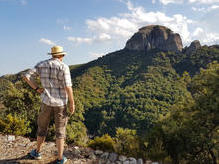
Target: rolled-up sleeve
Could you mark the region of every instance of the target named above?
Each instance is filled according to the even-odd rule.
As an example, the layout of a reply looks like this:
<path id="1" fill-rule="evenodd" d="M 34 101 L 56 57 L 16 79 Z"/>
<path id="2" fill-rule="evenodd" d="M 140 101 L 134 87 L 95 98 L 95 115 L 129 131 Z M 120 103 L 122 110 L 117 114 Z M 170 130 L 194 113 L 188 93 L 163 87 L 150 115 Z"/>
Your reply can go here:
<path id="1" fill-rule="evenodd" d="M 71 75 L 70 76 L 70 71 L 68 66 L 65 66 L 64 69 L 64 75 L 63 73 L 64 77 L 64 86 L 72 86 Z"/>
<path id="2" fill-rule="evenodd" d="M 24 75 L 26 78 L 30 79 L 32 75 L 36 74 L 37 73 L 37 69 L 35 68 L 28 70 Z"/>

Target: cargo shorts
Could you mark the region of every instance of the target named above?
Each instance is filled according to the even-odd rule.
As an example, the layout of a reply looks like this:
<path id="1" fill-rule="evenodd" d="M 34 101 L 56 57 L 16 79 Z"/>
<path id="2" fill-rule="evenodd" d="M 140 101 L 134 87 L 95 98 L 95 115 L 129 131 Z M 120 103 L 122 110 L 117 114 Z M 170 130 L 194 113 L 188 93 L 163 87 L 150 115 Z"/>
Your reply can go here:
<path id="1" fill-rule="evenodd" d="M 37 120 L 38 127 L 37 134 L 39 136 L 44 137 L 47 135 L 49 123 L 50 123 L 50 118 L 53 117 L 55 122 L 56 133 L 56 138 L 61 139 L 61 138 L 65 138 L 66 128 L 67 123 L 68 119 L 67 112 L 67 106 L 59 106 L 55 107 L 46 105 L 47 104 L 42 103 L 41 106 L 41 110 Z"/>

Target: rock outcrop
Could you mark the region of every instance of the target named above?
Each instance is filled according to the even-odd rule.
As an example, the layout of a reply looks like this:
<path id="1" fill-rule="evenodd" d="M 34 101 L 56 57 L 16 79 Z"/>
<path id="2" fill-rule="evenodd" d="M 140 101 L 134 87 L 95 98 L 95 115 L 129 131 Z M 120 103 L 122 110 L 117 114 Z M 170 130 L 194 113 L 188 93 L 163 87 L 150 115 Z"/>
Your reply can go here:
<path id="1" fill-rule="evenodd" d="M 191 54 L 195 52 L 200 48 L 201 48 L 201 45 L 199 41 L 197 40 L 193 41 L 190 45 L 190 46 L 185 48 L 185 53 L 187 54 Z"/>
<path id="2" fill-rule="evenodd" d="M 45 142 L 41 152 L 42 158 L 41 160 L 35 160 L 30 158 L 28 154 L 33 148 L 36 148 L 36 141 L 31 141 L 30 139 L 18 136 L 16 137 L 12 135 L 4 135 L 0 134 L 0 163 L 5 164 L 53 164 L 57 158 L 57 151 L 56 146 L 54 142 Z M 88 147 L 82 147 L 67 145 L 65 145 L 65 149 L 64 154 L 68 159 L 67 164 L 123 164 L 143 164 L 144 162 L 142 158 L 136 159 L 132 157 L 128 157 L 112 152 L 106 152 L 99 150 L 94 150 Z M 153 164 L 152 160 L 145 160 L 145 164 Z M 153 162 L 157 164 L 159 162 Z"/>
<path id="3" fill-rule="evenodd" d="M 152 49 L 158 49 L 164 51 L 172 51 L 177 52 L 182 51 L 183 47 L 181 38 L 179 34 L 175 33 L 168 28 L 164 26 L 154 25 L 150 25 L 152 26 L 147 26 L 142 28 L 129 39 L 126 44 L 125 49 L 131 50 L 144 51 L 148 51 Z"/>

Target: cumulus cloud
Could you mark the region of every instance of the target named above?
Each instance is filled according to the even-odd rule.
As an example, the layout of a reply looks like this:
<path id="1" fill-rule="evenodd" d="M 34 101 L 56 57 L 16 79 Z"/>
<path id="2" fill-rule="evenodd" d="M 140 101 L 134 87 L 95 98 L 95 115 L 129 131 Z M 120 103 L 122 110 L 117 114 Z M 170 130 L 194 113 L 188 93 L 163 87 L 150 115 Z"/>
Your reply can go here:
<path id="1" fill-rule="evenodd" d="M 194 31 L 192 35 L 193 38 L 196 38 L 200 40 L 202 42 L 200 43 L 207 44 L 218 44 L 219 42 L 219 34 L 217 33 L 206 32 L 203 28 L 199 27 L 197 27 Z"/>
<path id="2" fill-rule="evenodd" d="M 201 12 L 205 13 L 210 12 L 214 10 L 219 9 L 219 5 L 213 5 L 209 7 L 199 7 L 201 8 L 192 7 L 193 12 L 194 11 Z"/>
<path id="3" fill-rule="evenodd" d="M 52 41 L 48 39 L 42 38 L 38 41 L 40 42 L 48 45 L 50 45 L 52 46 L 56 44 Z"/>
<path id="4" fill-rule="evenodd" d="M 219 3 L 219 0 L 189 0 L 190 3 L 194 3 L 207 4 Z"/>
<path id="5" fill-rule="evenodd" d="M 98 37 L 89 38 L 83 37 L 85 38 L 79 37 L 68 37 L 67 40 L 68 40 L 75 43 L 79 44 L 84 43 L 91 44 L 95 42 L 102 42 L 107 41 L 111 39 L 111 36 L 105 33 L 100 33 Z"/>
<path id="6" fill-rule="evenodd" d="M 104 33 L 110 35 L 114 39 L 127 39 L 133 35 L 133 33 L 137 32 L 140 27 L 152 24 L 157 24 L 166 26 L 172 29 L 173 31 L 181 34 L 183 41 L 183 42 L 187 42 L 191 40 L 190 37 L 190 33 L 188 29 L 188 25 L 194 22 L 181 14 L 176 14 L 172 16 L 171 17 L 162 12 L 148 12 L 142 7 L 141 6 L 135 7 L 133 5 L 130 1 L 127 1 L 126 4 L 129 11 L 128 13 L 122 13 L 117 16 L 112 17 L 108 18 L 103 17 L 92 20 L 87 20 L 86 22 L 90 30 L 97 33 Z"/>
<path id="7" fill-rule="evenodd" d="M 179 3 L 177 4 L 183 3 L 183 0 L 160 0 L 161 3 L 165 5 L 169 4 L 170 3 Z"/>
<path id="8" fill-rule="evenodd" d="M 86 20 L 86 22 L 88 29 L 95 37 L 68 37 L 67 39 L 75 43 L 86 43 L 90 44 L 95 42 L 116 41 L 120 43 L 124 44 L 124 41 L 128 40 L 134 33 L 138 31 L 138 29 L 144 26 L 150 25 L 152 24 L 163 25 L 169 28 L 175 32 L 180 34 L 184 45 L 188 45 L 193 40 L 199 39 L 200 40 L 204 40 L 203 42 L 207 44 L 207 42 L 212 43 L 217 41 L 218 34 L 214 33 L 210 33 L 211 38 L 207 39 L 208 38 L 207 33 L 203 30 L 205 32 L 197 32 L 197 28 L 200 24 L 193 20 L 192 20 L 181 14 L 167 15 L 163 12 L 157 11 L 147 11 L 141 6 L 135 6 L 129 1 L 120 0 L 125 3 L 128 9 L 128 12 L 122 13 L 112 17 L 101 17 L 94 19 L 90 19 Z M 217 9 L 219 7 L 216 5 L 209 6 L 209 10 Z M 193 10 L 198 10 L 197 8 L 193 8 Z M 213 35 L 215 35 L 216 39 L 213 38 Z"/>
<path id="9" fill-rule="evenodd" d="M 203 4 L 211 4 L 218 3 L 219 1 L 219 0 L 159 0 L 162 4 L 167 5 L 172 3 L 175 4 L 180 4 L 184 2 L 194 3 Z"/>

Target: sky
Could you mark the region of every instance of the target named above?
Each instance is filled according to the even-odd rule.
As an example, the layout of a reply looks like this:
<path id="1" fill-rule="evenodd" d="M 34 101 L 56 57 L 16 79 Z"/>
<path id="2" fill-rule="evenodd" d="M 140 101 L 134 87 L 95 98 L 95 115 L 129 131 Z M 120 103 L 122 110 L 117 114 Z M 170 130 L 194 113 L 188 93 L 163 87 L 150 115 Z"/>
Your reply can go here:
<path id="1" fill-rule="evenodd" d="M 0 0 L 0 51 L 1 55 L 0 64 L 0 75 L 13 74 L 35 66 L 40 61 L 51 58 L 47 53 L 51 51 L 51 47 L 55 45 L 63 46 L 65 51 L 68 53 L 64 59 L 64 62 L 69 65 L 86 63 L 106 54 L 112 52 L 119 50 L 124 48 L 127 40 L 141 27 L 154 24 L 159 25 L 163 25 L 169 28 L 173 31 L 180 34 L 183 42 L 183 46 L 188 46 L 194 40 L 200 40 L 202 45 L 208 45 L 219 44 L 219 0 Z"/>

